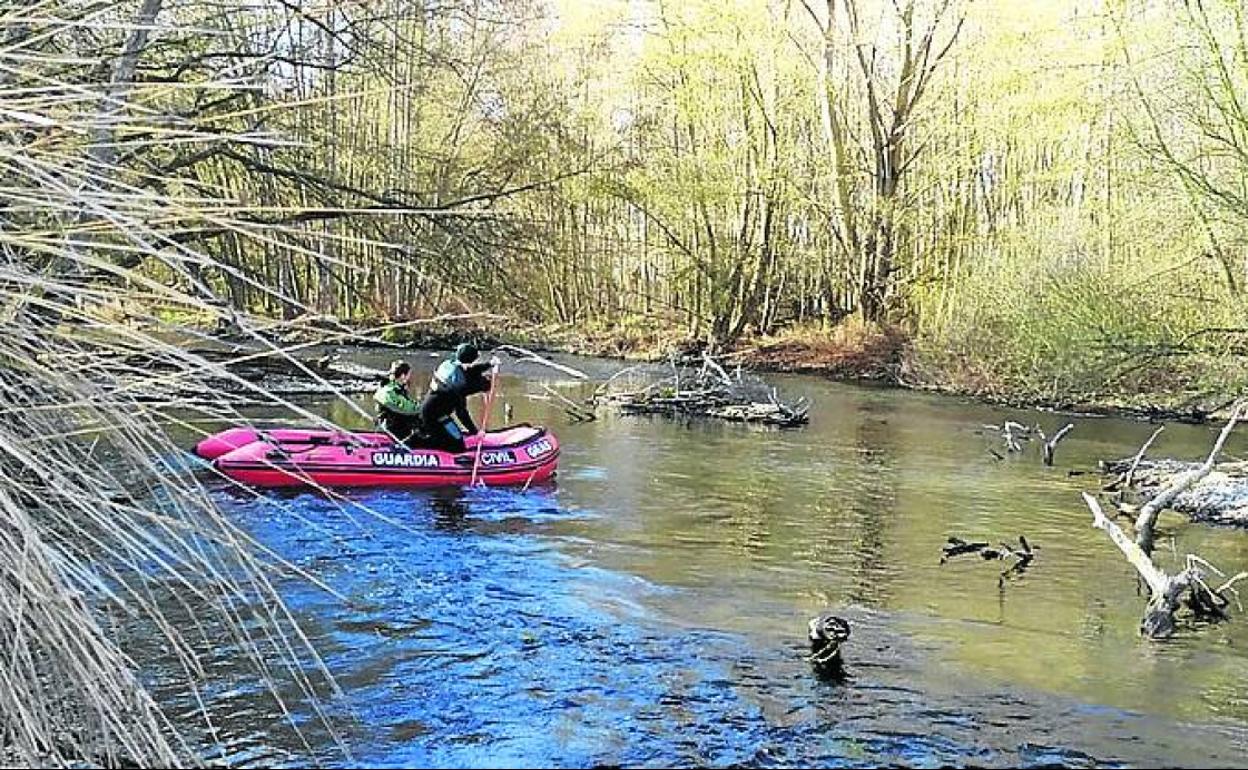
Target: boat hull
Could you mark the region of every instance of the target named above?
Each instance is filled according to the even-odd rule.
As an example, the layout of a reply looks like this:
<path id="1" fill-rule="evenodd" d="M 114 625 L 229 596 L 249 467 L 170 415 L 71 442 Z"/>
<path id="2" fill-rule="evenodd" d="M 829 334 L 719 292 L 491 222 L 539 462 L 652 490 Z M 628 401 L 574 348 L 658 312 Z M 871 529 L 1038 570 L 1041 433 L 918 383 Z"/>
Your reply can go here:
<path id="1" fill-rule="evenodd" d="M 196 453 L 212 461 L 214 467 L 225 476 L 255 487 L 417 487 L 462 486 L 474 483 L 489 485 L 526 485 L 543 481 L 555 474 L 560 450 L 556 437 L 543 428 L 524 425 L 487 433 L 478 453 L 476 436 L 467 438 L 468 451 L 460 454 L 430 449 L 406 449 L 383 434 L 283 429 L 270 430 L 232 429 L 207 438 L 195 448 Z"/>

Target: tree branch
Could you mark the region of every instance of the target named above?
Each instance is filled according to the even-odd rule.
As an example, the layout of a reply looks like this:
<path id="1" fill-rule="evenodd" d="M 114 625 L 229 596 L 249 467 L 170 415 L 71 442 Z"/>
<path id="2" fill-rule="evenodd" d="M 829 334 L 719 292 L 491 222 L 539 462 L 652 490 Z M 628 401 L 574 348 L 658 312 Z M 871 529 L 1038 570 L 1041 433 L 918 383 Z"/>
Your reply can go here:
<path id="1" fill-rule="evenodd" d="M 1136 541 L 1146 553 L 1151 553 L 1153 546 L 1153 529 L 1159 512 L 1170 504 L 1178 495 L 1209 474 L 1212 470 L 1217 457 L 1229 435 L 1240 418 L 1243 407 L 1243 403 L 1237 403 L 1233 408 L 1230 419 L 1221 432 L 1206 460 L 1201 466 L 1178 477 L 1168 486 L 1142 507 L 1135 524 L 1136 532 Z"/>

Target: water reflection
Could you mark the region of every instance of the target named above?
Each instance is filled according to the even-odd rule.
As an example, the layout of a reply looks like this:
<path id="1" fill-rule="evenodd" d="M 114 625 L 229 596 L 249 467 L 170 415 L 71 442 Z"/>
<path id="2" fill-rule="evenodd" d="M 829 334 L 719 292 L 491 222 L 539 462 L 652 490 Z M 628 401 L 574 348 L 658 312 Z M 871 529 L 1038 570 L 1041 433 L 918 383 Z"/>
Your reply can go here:
<path id="1" fill-rule="evenodd" d="M 433 514 L 433 524 L 440 529 L 453 532 L 462 531 L 467 528 L 470 511 L 465 499 L 465 491 L 459 487 L 448 488 L 433 490 L 429 493 L 429 504 Z"/>
<path id="2" fill-rule="evenodd" d="M 867 394 L 857 406 L 854 422 L 852 446 L 855 472 L 856 494 L 849 496 L 847 504 L 848 524 L 854 532 L 852 549 L 856 556 L 848 597 L 853 603 L 874 604 L 885 603 L 889 595 L 887 558 L 885 553 L 892 514 L 895 508 L 897 491 L 894 454 L 898 449 L 890 420 L 885 416 L 886 411 Z"/>

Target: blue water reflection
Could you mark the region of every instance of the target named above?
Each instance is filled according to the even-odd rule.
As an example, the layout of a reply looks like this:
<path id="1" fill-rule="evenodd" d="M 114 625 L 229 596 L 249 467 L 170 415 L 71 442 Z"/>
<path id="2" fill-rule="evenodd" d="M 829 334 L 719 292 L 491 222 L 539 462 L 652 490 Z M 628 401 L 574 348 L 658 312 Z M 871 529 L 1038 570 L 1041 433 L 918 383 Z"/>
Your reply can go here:
<path id="1" fill-rule="evenodd" d="M 329 700 L 330 712 L 356 762 L 369 767 L 712 766 L 878 766 L 1114 764 L 1115 756 L 1094 757 L 1062 746 L 1078 743 L 1082 730 L 1124 729 L 1139 738 L 1148 719 L 1117 711 L 1082 715 L 1071 730 L 1051 704 L 1005 700 L 999 692 L 922 692 L 922 661 L 866 610 L 859 611 L 855 662 L 845 683 L 823 683 L 811 675 L 798 640 L 776 646 L 771 638 L 688 626 L 651 608 L 684 591 L 598 567 L 574 555 L 554 526 L 590 514 L 560 508 L 557 486 L 529 490 L 370 491 L 331 496 L 313 493 L 227 497 L 223 504 L 262 542 L 319 578 L 340 597 L 295 577 L 283 582 L 283 593 L 343 691 Z M 347 763 L 327 741 L 308 747 L 325 764 Z M 233 737 L 232 759 L 249 764 L 249 736 Z M 312 758 L 295 748 L 285 761 L 297 764 Z M 274 765 L 277 754 L 258 753 L 254 761 Z"/>

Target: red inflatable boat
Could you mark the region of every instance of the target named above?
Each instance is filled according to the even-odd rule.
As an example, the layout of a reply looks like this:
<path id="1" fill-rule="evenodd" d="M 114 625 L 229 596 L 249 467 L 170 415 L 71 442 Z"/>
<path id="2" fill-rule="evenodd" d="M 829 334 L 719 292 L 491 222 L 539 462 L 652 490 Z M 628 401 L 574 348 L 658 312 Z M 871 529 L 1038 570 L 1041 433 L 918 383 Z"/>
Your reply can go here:
<path id="1" fill-rule="evenodd" d="M 227 476 L 255 487 L 321 486 L 326 487 L 469 485 L 474 480 L 489 485 L 525 485 L 549 478 L 555 471 L 559 454 L 558 441 L 546 428 L 523 425 L 486 433 L 478 454 L 477 436 L 466 438 L 467 452 L 458 454 L 430 449 L 407 449 L 383 434 L 287 429 L 260 430 L 235 427 L 204 439 L 195 448 L 196 455 L 212 461 L 215 468 Z"/>

